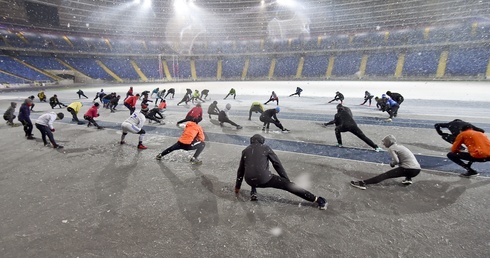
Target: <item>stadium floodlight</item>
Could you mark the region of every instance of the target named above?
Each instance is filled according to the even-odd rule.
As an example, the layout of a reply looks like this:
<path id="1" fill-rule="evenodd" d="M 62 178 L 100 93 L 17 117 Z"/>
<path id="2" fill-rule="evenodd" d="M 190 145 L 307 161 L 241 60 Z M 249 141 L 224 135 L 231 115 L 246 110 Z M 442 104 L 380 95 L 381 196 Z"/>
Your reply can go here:
<path id="1" fill-rule="evenodd" d="M 150 8 L 152 5 L 152 1 L 150 0 L 143 0 L 143 4 L 142 7 L 145 8 Z"/>
<path id="2" fill-rule="evenodd" d="M 133 4 L 137 5 L 141 3 L 141 0 L 133 0 Z"/>
<path id="3" fill-rule="evenodd" d="M 296 4 L 297 3 L 293 0 L 276 0 L 276 3 L 279 5 L 290 7 L 294 7 Z"/>

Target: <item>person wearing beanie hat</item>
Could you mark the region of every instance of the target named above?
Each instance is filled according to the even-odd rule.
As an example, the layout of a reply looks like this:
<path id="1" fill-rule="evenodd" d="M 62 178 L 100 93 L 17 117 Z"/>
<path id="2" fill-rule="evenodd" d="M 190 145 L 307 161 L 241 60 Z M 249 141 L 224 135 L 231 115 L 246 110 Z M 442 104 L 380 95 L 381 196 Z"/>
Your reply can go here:
<path id="1" fill-rule="evenodd" d="M 211 115 L 218 115 L 219 117 L 219 112 L 220 112 L 219 108 L 217 106 L 218 102 L 217 101 L 213 101 L 213 102 L 208 108 L 208 114 L 210 119 L 212 118 Z"/>
<path id="2" fill-rule="evenodd" d="M 235 194 L 239 194 L 243 178 L 251 187 L 251 201 L 258 201 L 256 188 L 274 188 L 284 190 L 308 201 L 317 203 L 319 209 L 323 210 L 327 209 L 327 203 L 326 199 L 320 196 L 315 196 L 310 192 L 297 186 L 297 185 L 290 181 L 287 174 L 278 157 L 268 145 L 264 144 L 265 138 L 259 134 L 255 134 L 250 139 L 250 145 L 243 150 L 242 153 L 237 174 L 235 189 Z M 269 170 L 269 162 L 271 162 L 278 175 L 272 174 Z"/>
<path id="3" fill-rule="evenodd" d="M 335 129 L 335 133 L 337 141 L 337 146 L 342 147 L 342 141 L 341 132 L 350 132 L 355 135 L 362 140 L 371 147 L 378 153 L 381 149 L 374 142 L 367 137 L 357 125 L 353 118 L 351 110 L 347 107 L 346 107 L 341 104 L 337 104 L 337 112 L 334 117 L 334 120 L 324 124 L 326 126 L 334 124 L 336 125 Z"/>
<path id="4" fill-rule="evenodd" d="M 253 112 L 262 114 L 264 111 L 264 107 L 263 107 L 261 102 L 253 102 L 250 108 L 249 112 L 249 116 L 248 120 L 251 120 L 252 111 Z"/>
<path id="5" fill-rule="evenodd" d="M 184 150 L 188 151 L 192 150 L 196 150 L 196 151 L 190 161 L 193 165 L 198 165 L 202 164 L 202 161 L 198 159 L 200 153 L 204 150 L 205 146 L 205 136 L 202 127 L 197 123 L 201 120 L 197 118 L 192 118 L 185 126 L 184 130 L 177 142 L 157 155 L 156 158 L 158 160 L 162 160 L 164 156 L 176 150 Z"/>
<path id="6" fill-rule="evenodd" d="M 121 145 L 126 143 L 125 140 L 126 135 L 130 132 L 134 134 L 139 134 L 139 142 L 137 148 L 143 150 L 143 149 L 147 149 L 147 147 L 143 145 L 143 142 L 145 134 L 146 133 L 143 127 L 145 123 L 146 119 L 145 115 L 141 112 L 134 112 L 132 115 L 121 124 L 122 133 L 120 143 Z M 132 96 L 135 97 L 137 96 Z"/>
<path id="7" fill-rule="evenodd" d="M 98 103 L 94 103 L 94 104 L 84 115 L 84 119 L 88 121 L 87 127 L 90 127 L 92 124 L 98 128 L 96 129 L 103 129 L 103 127 L 99 126 L 95 120 L 94 119 L 95 117 L 99 117 L 100 116 L 98 112 L 98 111 L 100 104 Z"/>
<path id="8" fill-rule="evenodd" d="M 279 128 L 284 132 L 289 132 L 289 130 L 283 127 L 283 126 L 278 119 L 276 115 L 276 114 L 280 112 L 280 108 L 278 107 L 277 107 L 273 109 L 269 109 L 263 112 L 260 117 L 260 121 L 264 123 L 263 126 L 262 131 L 269 130 L 270 123 L 272 123 Z"/>
<path id="9" fill-rule="evenodd" d="M 73 102 L 68 105 L 67 110 L 71 115 L 72 113 L 72 122 L 75 122 L 80 125 L 85 124 L 82 122 L 78 120 L 77 114 L 78 114 L 80 110 L 83 105 L 81 102 L 77 101 L 75 102 Z"/>
<path id="10" fill-rule="evenodd" d="M 15 102 L 11 102 L 11 104 L 4 114 L 3 117 L 7 122 L 8 125 L 12 126 L 16 126 L 13 121 L 16 117 L 14 114 L 15 113 L 15 109 L 17 105 L 17 103 Z"/>
<path id="11" fill-rule="evenodd" d="M 387 179 L 401 177 L 405 177 L 401 184 L 408 185 L 412 184 L 412 178 L 417 176 L 420 173 L 421 169 L 420 165 L 414 155 L 409 149 L 402 145 L 396 144 L 396 139 L 393 135 L 389 135 L 384 137 L 382 141 L 383 145 L 387 148 L 390 155 L 392 159 L 391 160 L 390 165 L 392 168 L 398 165 L 398 167 L 381 174 L 369 179 L 358 181 L 351 181 L 350 184 L 352 186 L 364 190 L 366 189 L 366 185 L 371 184 L 376 184 Z"/>
<path id="12" fill-rule="evenodd" d="M 337 91 L 335 96 L 334 99 L 333 99 L 327 103 L 330 103 L 334 101 L 340 101 L 341 103 L 342 104 L 343 104 L 344 96 L 343 94 L 338 91 Z"/>
<path id="13" fill-rule="evenodd" d="M 202 119 L 202 108 L 200 103 L 197 103 L 196 106 L 189 111 L 184 119 L 177 122 L 177 127 L 179 127 L 181 123 L 187 122 L 190 121 L 195 121 L 200 122 Z"/>
<path id="14" fill-rule="evenodd" d="M 31 121 L 30 116 L 31 109 L 29 108 L 32 104 L 32 99 L 28 98 L 27 98 L 21 106 L 19 110 L 19 114 L 18 119 L 22 124 L 24 128 L 25 133 L 25 137 L 30 140 L 35 139 L 33 136 L 32 132 L 33 128 L 33 125 Z"/>
<path id="15" fill-rule="evenodd" d="M 279 100 L 277 95 L 273 90 L 271 94 L 271 95 L 268 101 L 264 103 L 264 105 L 268 105 L 266 104 L 269 103 L 271 101 L 275 101 L 277 102 L 276 106 L 277 105 L 279 104 Z"/>
<path id="16" fill-rule="evenodd" d="M 46 113 L 42 115 L 36 120 L 35 124 L 36 128 L 40 131 L 41 135 L 41 137 L 45 146 L 49 146 L 49 143 L 47 141 L 46 136 L 48 137 L 50 141 L 52 146 L 57 149 L 63 148 L 63 146 L 57 144 L 52 133 L 55 132 L 55 128 L 53 126 L 54 121 L 57 120 L 61 120 L 64 118 L 64 114 L 60 112 L 60 113 L 56 114 L 55 112 L 49 112 L 51 113 Z"/>
<path id="17" fill-rule="evenodd" d="M 220 122 L 220 126 L 223 127 L 223 123 L 228 123 L 236 127 L 236 129 L 242 129 L 242 126 L 239 125 L 230 120 L 228 116 L 228 113 L 231 108 L 231 104 L 227 103 L 229 104 L 226 104 L 225 109 L 220 111 L 219 113 L 218 120 Z"/>

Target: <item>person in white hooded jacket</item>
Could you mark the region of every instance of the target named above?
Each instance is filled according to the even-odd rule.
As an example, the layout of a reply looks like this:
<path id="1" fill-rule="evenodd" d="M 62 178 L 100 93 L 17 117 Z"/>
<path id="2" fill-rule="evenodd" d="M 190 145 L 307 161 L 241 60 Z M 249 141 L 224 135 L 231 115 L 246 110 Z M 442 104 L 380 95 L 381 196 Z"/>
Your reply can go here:
<path id="1" fill-rule="evenodd" d="M 227 103 L 224 110 L 219 111 L 218 119 L 220 123 L 220 126 L 223 127 L 223 123 L 228 123 L 236 127 L 236 129 L 242 129 L 242 126 L 239 125 L 230 120 L 228 116 L 228 113 L 231 108 L 231 104 Z"/>
<path id="2" fill-rule="evenodd" d="M 390 163 L 391 167 L 399 166 L 384 173 L 369 179 L 358 181 L 350 181 L 351 186 L 364 190 L 366 189 L 366 185 L 370 184 L 374 184 L 378 183 L 387 179 L 399 177 L 406 177 L 402 182 L 402 184 L 408 185 L 412 184 L 412 178 L 416 176 L 420 173 L 421 169 L 420 165 L 414 155 L 409 149 L 402 145 L 398 145 L 394 136 L 392 135 L 387 135 L 382 141 L 384 146 L 387 147 L 392 159 Z"/>

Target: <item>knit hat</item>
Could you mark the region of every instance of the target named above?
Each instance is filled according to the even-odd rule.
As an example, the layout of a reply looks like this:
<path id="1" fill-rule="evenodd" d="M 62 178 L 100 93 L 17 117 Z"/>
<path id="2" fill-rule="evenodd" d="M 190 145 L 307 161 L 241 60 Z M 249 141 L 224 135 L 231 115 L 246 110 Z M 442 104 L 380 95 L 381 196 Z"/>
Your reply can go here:
<path id="1" fill-rule="evenodd" d="M 280 111 L 280 107 L 276 107 L 275 109 L 277 112 L 278 114 Z"/>
<path id="2" fill-rule="evenodd" d="M 60 113 L 57 114 L 57 117 L 60 119 L 58 120 L 62 120 L 64 118 L 64 114 L 60 112 Z"/>
<path id="3" fill-rule="evenodd" d="M 225 105 L 227 106 L 225 106 L 227 110 L 230 110 L 231 108 L 231 104 L 229 103 L 227 104 Z"/>

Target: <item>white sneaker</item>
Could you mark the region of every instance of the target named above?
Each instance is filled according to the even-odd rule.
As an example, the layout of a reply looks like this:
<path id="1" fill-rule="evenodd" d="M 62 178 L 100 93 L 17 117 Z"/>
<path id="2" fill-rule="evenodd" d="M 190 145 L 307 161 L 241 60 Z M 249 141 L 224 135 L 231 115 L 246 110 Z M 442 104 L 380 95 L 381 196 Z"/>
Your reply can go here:
<path id="1" fill-rule="evenodd" d="M 411 185 L 413 183 L 412 180 L 410 180 L 404 179 L 401 183 L 405 185 Z"/>

